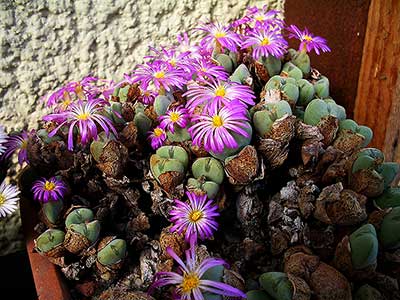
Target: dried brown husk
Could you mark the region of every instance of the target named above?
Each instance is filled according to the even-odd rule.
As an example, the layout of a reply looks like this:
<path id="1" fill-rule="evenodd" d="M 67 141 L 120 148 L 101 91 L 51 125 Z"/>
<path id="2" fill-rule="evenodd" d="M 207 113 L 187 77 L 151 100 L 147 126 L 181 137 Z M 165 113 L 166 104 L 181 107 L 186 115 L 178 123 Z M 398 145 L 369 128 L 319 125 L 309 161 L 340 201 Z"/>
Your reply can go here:
<path id="1" fill-rule="evenodd" d="M 167 171 L 169 172 L 165 172 L 160 175 L 159 175 L 158 179 L 163 190 L 170 195 L 176 195 L 178 191 L 177 189 L 180 184 L 181 186 L 186 175 L 176 171 Z"/>
<path id="2" fill-rule="evenodd" d="M 289 144 L 278 141 L 271 139 L 259 139 L 257 149 L 261 154 L 265 160 L 264 160 L 268 168 L 272 170 L 277 168 L 281 166 L 286 160 L 288 156 L 289 152 Z"/>
<path id="3" fill-rule="evenodd" d="M 160 244 L 162 252 L 161 254 L 161 258 L 162 260 L 166 260 L 171 258 L 167 251 L 166 252 L 167 247 L 170 247 L 178 256 L 182 256 L 184 252 L 185 248 L 185 241 L 184 236 L 183 234 L 179 234 L 176 232 L 171 232 L 170 230 L 171 226 L 165 228 L 163 228 L 160 235 Z"/>
<path id="4" fill-rule="evenodd" d="M 97 166 L 106 176 L 114 178 L 121 178 L 124 172 L 124 168 L 128 159 L 128 149 L 121 143 L 114 140 L 110 140 L 104 147 L 99 159 Z"/>
<path id="5" fill-rule="evenodd" d="M 134 122 L 132 121 L 128 122 L 119 135 L 120 140 L 128 149 L 140 147 L 141 148 L 142 143 L 139 142 L 138 137 L 138 130 Z"/>
<path id="6" fill-rule="evenodd" d="M 257 175 L 259 167 L 259 161 L 256 149 L 250 145 L 244 148 L 240 151 L 238 155 L 228 161 L 225 165 L 225 171 L 228 177 L 230 183 L 234 185 L 246 185 L 252 182 L 252 181 Z"/>
<path id="7" fill-rule="evenodd" d="M 87 237 L 70 229 L 68 229 L 66 233 L 64 241 L 64 245 L 65 249 L 74 254 L 79 254 L 88 248 L 91 244 Z"/>
<path id="8" fill-rule="evenodd" d="M 337 137 L 333 143 L 333 147 L 349 155 L 361 149 L 365 139 L 363 136 L 350 130 L 344 129 L 345 130 L 340 130 L 340 131 Z"/>
<path id="9" fill-rule="evenodd" d="M 337 132 L 339 128 L 339 120 L 335 117 L 331 115 L 329 115 L 322 118 L 321 119 L 317 126 L 317 127 L 323 136 L 324 137 L 322 141 L 325 147 L 326 147 L 332 144 L 336 137 Z"/>
<path id="10" fill-rule="evenodd" d="M 384 189 L 384 180 L 382 176 L 378 173 L 372 169 L 362 169 L 358 171 L 350 174 L 350 179 L 349 181 L 351 189 L 368 197 L 376 197 L 382 194 Z"/>
<path id="11" fill-rule="evenodd" d="M 287 276 L 293 287 L 293 293 L 292 300 L 307 300 L 311 299 L 311 294 L 312 294 L 311 290 L 309 286 L 305 280 L 290 273 L 288 273 Z"/>

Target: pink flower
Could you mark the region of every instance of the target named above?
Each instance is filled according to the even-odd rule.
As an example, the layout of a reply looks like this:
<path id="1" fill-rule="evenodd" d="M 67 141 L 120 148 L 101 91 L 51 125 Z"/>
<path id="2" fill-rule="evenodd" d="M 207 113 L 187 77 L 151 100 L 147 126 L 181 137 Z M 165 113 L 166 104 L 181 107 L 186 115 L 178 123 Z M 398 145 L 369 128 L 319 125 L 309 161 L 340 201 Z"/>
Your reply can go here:
<path id="1" fill-rule="evenodd" d="M 149 138 L 151 142 L 151 145 L 153 149 L 157 149 L 163 145 L 163 144 L 166 139 L 166 133 L 164 129 L 159 126 L 158 126 L 153 129 L 154 130 L 149 132 Z"/>
<path id="2" fill-rule="evenodd" d="M 2 159 L 8 159 L 13 153 L 18 151 L 18 161 L 21 166 L 25 161 L 28 165 L 29 163 L 27 152 L 27 148 L 29 139 L 29 135 L 27 131 L 22 131 L 21 133 L 13 135 L 10 135 L 8 139 L 4 145 L 6 148 L 2 156 Z M 34 133 L 33 129 L 30 134 Z"/>
<path id="3" fill-rule="evenodd" d="M 180 300 L 205 300 L 203 293 L 209 292 L 210 293 L 225 296 L 229 298 L 246 298 L 246 294 L 240 290 L 224 283 L 206 279 L 202 279 L 206 271 L 213 267 L 222 265 L 228 268 L 228 266 L 224 260 L 210 257 L 203 260 L 196 256 L 196 238 L 192 237 L 190 240 L 190 249 L 185 251 L 186 257 L 186 263 L 169 247 L 167 247 L 166 251 L 179 265 L 180 269 L 180 273 L 172 272 L 158 272 L 155 277 L 155 281 L 150 288 L 150 293 L 156 288 L 174 284 L 176 287 L 175 292 Z"/>
<path id="4" fill-rule="evenodd" d="M 196 80 L 207 81 L 208 79 L 212 79 L 227 80 L 229 76 L 230 75 L 226 72 L 224 67 L 216 65 L 213 63 L 208 59 L 198 59 L 193 62 L 193 66 L 194 72 L 197 76 Z"/>
<path id="5" fill-rule="evenodd" d="M 215 220 L 215 217 L 219 216 L 218 207 L 212 200 L 207 200 L 207 195 L 200 196 L 190 192 L 186 192 L 189 201 L 188 203 L 177 200 L 175 200 L 175 205 L 171 211 L 170 209 L 170 221 L 174 223 L 174 226 L 169 230 L 172 232 L 176 232 L 180 233 L 185 232 L 185 239 L 189 242 L 191 236 L 198 236 L 203 240 L 207 238 L 211 238 L 213 235 L 213 231 L 217 231 L 218 224 Z"/>
<path id="6" fill-rule="evenodd" d="M 235 133 L 245 137 L 249 137 L 249 134 L 244 130 L 250 128 L 249 120 L 247 116 L 245 107 L 237 100 L 235 100 L 219 109 L 215 107 L 210 107 L 207 112 L 200 115 L 196 115 L 192 120 L 193 125 L 188 130 L 191 135 L 193 140 L 193 144 L 199 146 L 204 145 L 205 150 L 220 153 L 224 151 L 225 147 L 234 149 L 239 146 L 231 133 Z"/>
<path id="7" fill-rule="evenodd" d="M 159 90 L 171 91 L 174 87 L 178 88 L 182 88 L 185 83 L 186 85 L 185 73 L 181 70 L 177 70 L 166 63 L 161 61 L 156 61 L 151 63 L 147 63 L 143 65 L 139 65 L 133 72 L 131 79 L 131 83 L 140 82 L 143 89 L 147 89 L 150 84 L 154 84 L 155 87 Z"/>
<path id="8" fill-rule="evenodd" d="M 314 50 L 318 56 L 320 54 L 320 50 L 323 52 L 330 52 L 331 50 L 327 45 L 327 41 L 323 38 L 318 36 L 314 36 L 313 34 L 309 32 L 307 28 L 306 28 L 302 32 L 298 27 L 294 25 L 290 25 L 287 29 L 289 32 L 289 38 L 294 38 L 300 40 L 299 51 L 303 51 L 310 52 Z"/>
<path id="9" fill-rule="evenodd" d="M 214 112 L 223 105 L 226 105 L 234 100 L 240 100 L 240 103 L 247 105 L 254 105 L 255 96 L 250 87 L 233 82 L 226 82 L 218 80 L 212 80 L 211 83 L 207 82 L 204 84 L 193 84 L 188 86 L 188 91 L 182 95 L 188 97 L 187 106 L 190 112 L 193 112 L 197 106 L 204 105 L 204 109 L 212 108 Z"/>
<path id="10" fill-rule="evenodd" d="M 59 123 L 57 127 L 49 133 L 49 137 L 54 136 L 62 126 L 67 125 L 69 126 L 68 137 L 68 150 L 73 150 L 73 136 L 75 126 L 79 131 L 82 145 L 85 145 L 93 139 L 97 141 L 98 133 L 97 125 L 99 125 L 105 132 L 108 137 L 111 130 L 116 137 L 117 133 L 110 119 L 109 119 L 100 112 L 104 109 L 105 102 L 100 99 L 91 99 L 87 101 L 83 101 L 79 100 L 71 105 L 70 110 L 62 113 L 51 114 L 43 117 L 43 120 L 48 121 L 53 121 Z"/>
<path id="11" fill-rule="evenodd" d="M 267 29 L 261 26 L 254 29 L 250 30 L 244 38 L 244 42 L 242 44 L 242 48 L 252 47 L 253 49 L 252 55 L 256 60 L 262 57 L 266 57 L 270 55 L 278 58 L 283 56 L 286 51 L 287 43 L 281 34 L 279 29 Z"/>
<path id="12" fill-rule="evenodd" d="M 237 52 L 237 48 L 241 45 L 241 40 L 240 36 L 236 33 L 230 30 L 230 26 L 222 26 L 219 22 L 213 23 L 203 24 L 199 27 L 195 29 L 206 32 L 207 34 L 200 43 L 200 45 L 205 47 L 211 49 L 215 47 L 219 48 L 222 47 L 227 49 L 233 52 Z"/>
<path id="13" fill-rule="evenodd" d="M 172 133 L 174 133 L 174 125 L 176 125 L 182 128 L 185 128 L 188 122 L 189 115 L 186 109 L 180 106 L 178 106 L 167 111 L 165 115 L 161 116 L 160 115 L 159 121 L 160 119 L 160 127 L 168 130 Z"/>
<path id="14" fill-rule="evenodd" d="M 32 191 L 34 195 L 34 199 L 41 202 L 56 201 L 62 199 L 67 191 L 67 188 L 64 182 L 60 179 L 56 177 L 52 177 L 48 179 L 43 178 L 34 182 L 32 187 Z"/>

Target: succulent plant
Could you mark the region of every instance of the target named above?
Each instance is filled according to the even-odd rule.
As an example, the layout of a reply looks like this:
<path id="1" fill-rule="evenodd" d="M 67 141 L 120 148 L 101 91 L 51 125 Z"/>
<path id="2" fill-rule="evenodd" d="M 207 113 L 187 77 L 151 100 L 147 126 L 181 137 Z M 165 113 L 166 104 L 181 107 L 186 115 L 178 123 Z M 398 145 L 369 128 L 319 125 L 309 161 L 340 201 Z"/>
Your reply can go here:
<path id="1" fill-rule="evenodd" d="M 50 137 L 48 131 L 45 129 L 38 129 L 40 130 L 36 131 L 36 135 L 46 144 L 49 144 L 55 141 L 59 141 L 62 140 L 61 137 L 60 137 L 57 135 Z"/>
<path id="2" fill-rule="evenodd" d="M 138 131 L 139 135 L 139 137 L 143 139 L 144 138 L 146 137 L 148 131 L 150 130 L 152 123 L 151 119 L 143 112 L 141 111 L 136 111 L 134 118 L 134 123 Z"/>
<path id="3" fill-rule="evenodd" d="M 314 87 L 310 82 L 305 79 L 300 79 L 297 81 L 297 85 L 299 89 L 299 95 L 298 100 L 296 104 L 304 106 L 308 105 L 309 102 L 315 98 L 315 92 Z"/>
<path id="4" fill-rule="evenodd" d="M 378 251 L 378 242 L 376 232 L 374 226 L 370 224 L 365 224 L 351 234 L 349 238 L 351 250 L 351 255 L 353 267 L 356 269 L 362 269 L 372 265 L 376 264 L 377 257 Z"/>
<path id="5" fill-rule="evenodd" d="M 150 165 L 151 171 L 154 177 L 158 180 L 159 180 L 160 175 L 161 175 L 168 172 L 177 172 L 181 174 L 185 174 L 185 166 L 177 159 L 173 159 L 163 158 L 156 154 L 155 154 L 151 156 L 150 161 Z"/>
<path id="6" fill-rule="evenodd" d="M 318 98 L 324 99 L 328 97 L 329 95 L 329 81 L 327 77 L 323 76 L 321 76 L 321 78 L 314 83 L 314 87 L 315 93 Z"/>
<path id="7" fill-rule="evenodd" d="M 39 237 L 35 239 L 35 247 L 38 252 L 42 255 L 52 257 L 57 257 L 62 256 L 64 250 L 63 245 L 65 234 L 63 231 L 56 229 L 48 229 L 39 236 Z"/>
<path id="8" fill-rule="evenodd" d="M 313 99 L 307 106 L 305 110 L 304 118 L 304 122 L 309 125 L 317 125 L 323 117 L 330 115 L 334 116 L 340 120 L 345 119 L 346 115 L 345 109 L 341 106 L 336 104 L 334 100 L 330 99 Z"/>
<path id="9" fill-rule="evenodd" d="M 284 101 L 280 101 L 275 103 L 268 103 L 264 105 L 265 109 L 255 112 L 253 116 L 253 123 L 255 128 L 257 132 L 261 137 L 265 137 L 265 136 L 271 129 L 274 122 L 279 119 L 287 115 L 292 115 L 292 111 L 288 102 Z"/>
<path id="10" fill-rule="evenodd" d="M 310 58 L 306 51 L 302 51 L 291 52 L 291 62 L 299 68 L 302 72 L 304 77 L 308 76 L 310 74 L 311 70 Z"/>
<path id="11" fill-rule="evenodd" d="M 95 160 L 96 162 L 100 162 L 100 157 L 103 152 L 103 150 L 109 141 L 114 140 L 115 140 L 115 138 L 111 133 L 108 137 L 104 131 L 98 135 L 98 139 L 91 142 L 90 147 L 90 152 Z"/>
<path id="12" fill-rule="evenodd" d="M 166 95 L 159 95 L 155 98 L 154 103 L 154 109 L 157 115 L 160 116 L 165 114 L 168 109 L 169 106 L 172 102 L 171 98 Z"/>
<path id="13" fill-rule="evenodd" d="M 131 87 L 130 85 L 126 85 L 122 87 L 118 87 L 114 89 L 113 96 L 118 98 L 120 102 L 126 102 L 128 97 L 129 90 Z"/>
<path id="14" fill-rule="evenodd" d="M 183 165 L 185 170 L 186 170 L 188 166 L 189 158 L 187 153 L 185 149 L 179 146 L 163 146 L 159 148 L 158 148 L 156 152 L 157 155 L 162 158 L 167 159 L 175 159 L 179 161 Z"/>
<path id="15" fill-rule="evenodd" d="M 231 57 L 225 54 L 217 54 L 215 58 L 219 65 L 223 66 L 225 70 L 229 73 L 232 73 L 234 69 L 234 63 Z"/>
<path id="16" fill-rule="evenodd" d="M 251 86 L 253 82 L 253 80 L 249 70 L 248 69 L 245 64 L 240 64 L 235 70 L 231 76 L 230 75 L 230 80 L 234 82 L 236 82 L 240 84 L 243 84 Z"/>
<path id="17" fill-rule="evenodd" d="M 199 194 L 206 193 L 209 199 L 215 199 L 215 198 L 218 193 L 220 188 L 218 184 L 212 181 L 210 181 L 202 180 L 201 178 L 197 179 L 193 178 L 189 178 L 188 180 L 187 187 L 188 191 L 194 192 L 195 194 Z"/>
<path id="18" fill-rule="evenodd" d="M 253 290 L 246 293 L 246 295 L 248 300 L 275 300 L 269 296 L 265 291 L 261 290 Z"/>
<path id="19" fill-rule="evenodd" d="M 383 299 L 383 297 L 381 293 L 378 290 L 371 286 L 367 284 L 364 284 L 358 289 L 354 295 L 354 300 L 378 300 Z"/>
<path id="20" fill-rule="evenodd" d="M 208 180 L 212 181 L 220 185 L 223 181 L 225 176 L 224 171 L 224 169 L 222 165 L 217 159 L 210 157 L 205 157 L 203 158 L 199 158 L 194 161 L 192 165 L 192 172 L 193 176 L 197 179 L 203 176 Z"/>
<path id="21" fill-rule="evenodd" d="M 91 209 L 80 207 L 82 208 L 76 208 L 69 212 L 65 220 L 65 224 L 66 228 L 70 228 L 71 225 L 75 224 L 79 224 L 91 222 L 94 219 L 94 215 Z"/>
<path id="22" fill-rule="evenodd" d="M 260 284 L 265 291 L 274 299 L 285 300 L 291 300 L 293 293 L 293 287 L 286 274 L 281 272 L 269 272 L 261 275 L 259 279 Z"/>
<path id="23" fill-rule="evenodd" d="M 400 227 L 400 207 L 396 207 L 391 209 L 389 213 L 385 215 L 382 221 L 379 232 L 379 239 L 385 249 L 397 249 L 400 245 L 400 231 L 398 230 Z"/>
<path id="24" fill-rule="evenodd" d="M 98 251 L 97 255 L 97 259 L 102 265 L 107 266 L 112 266 L 120 262 L 125 258 L 126 254 L 126 241 L 122 239 L 116 239 L 116 238 L 111 240 Z"/>
<path id="25" fill-rule="evenodd" d="M 348 119 L 346 119 L 339 122 L 339 130 L 349 130 L 354 133 L 358 133 L 364 137 L 364 141 L 362 145 L 362 147 L 366 147 L 370 142 L 372 140 L 373 134 L 372 130 L 368 127 L 366 126 L 358 125 L 354 120 Z"/>
<path id="26" fill-rule="evenodd" d="M 187 128 L 176 127 L 174 130 L 174 133 L 167 131 L 167 140 L 173 143 L 179 143 L 190 140 L 191 138 L 191 137 L 187 129 Z"/>
<path id="27" fill-rule="evenodd" d="M 248 136 L 248 137 L 243 136 L 238 134 L 234 132 L 231 132 L 232 136 L 236 142 L 238 146 L 235 148 L 225 148 L 223 152 L 219 153 L 217 153 L 210 151 L 209 153 L 214 157 L 222 161 L 226 159 L 228 157 L 234 155 L 239 152 L 246 146 L 250 144 L 252 135 L 252 127 L 250 126 L 247 128 L 242 129 L 247 132 Z"/>
<path id="28" fill-rule="evenodd" d="M 259 61 L 261 62 L 271 77 L 279 74 L 281 70 L 282 66 L 282 64 L 281 60 L 272 55 L 268 55 L 267 57 L 264 56 L 260 57 Z"/>
<path id="29" fill-rule="evenodd" d="M 400 206 L 400 187 L 390 187 L 384 191 L 380 196 L 374 199 L 374 205 L 381 209 Z"/>
<path id="30" fill-rule="evenodd" d="M 100 223 L 97 219 L 88 223 L 72 224 L 69 227 L 65 236 L 64 245 L 66 249 L 70 252 L 74 254 L 78 254 L 85 250 L 90 246 L 98 239 L 100 232 Z"/>
<path id="31" fill-rule="evenodd" d="M 123 119 L 122 114 L 122 106 L 121 102 L 110 101 L 110 105 L 105 107 L 105 112 L 106 116 L 116 124 L 124 124 L 126 121 Z"/>
<path id="32" fill-rule="evenodd" d="M 303 74 L 300 68 L 299 68 L 291 62 L 286 62 L 283 66 L 281 73 L 281 75 L 282 75 L 293 78 L 297 81 L 303 77 Z"/>
<path id="33" fill-rule="evenodd" d="M 59 221 L 60 221 L 61 213 L 63 212 L 64 208 L 64 204 L 62 199 L 57 200 L 59 201 L 50 201 L 42 204 L 41 213 L 41 217 L 48 227 L 56 226 Z"/>

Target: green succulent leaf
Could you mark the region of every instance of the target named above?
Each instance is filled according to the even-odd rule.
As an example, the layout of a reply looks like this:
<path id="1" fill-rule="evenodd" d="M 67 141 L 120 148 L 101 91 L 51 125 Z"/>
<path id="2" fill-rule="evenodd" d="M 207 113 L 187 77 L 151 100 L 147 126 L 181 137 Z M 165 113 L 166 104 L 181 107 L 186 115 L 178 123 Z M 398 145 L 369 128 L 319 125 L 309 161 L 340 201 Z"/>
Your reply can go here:
<path id="1" fill-rule="evenodd" d="M 261 275 L 259 279 L 260 284 L 265 291 L 271 296 L 275 299 L 284 300 L 291 300 L 293 295 L 293 287 L 286 274 L 279 272 L 269 272 Z"/>
<path id="2" fill-rule="evenodd" d="M 367 267 L 376 263 L 377 256 L 378 252 L 378 242 L 376 232 L 374 226 L 370 224 L 365 224 L 358 229 L 350 235 L 349 239 L 350 241 L 352 262 L 355 269 L 362 269 Z"/>

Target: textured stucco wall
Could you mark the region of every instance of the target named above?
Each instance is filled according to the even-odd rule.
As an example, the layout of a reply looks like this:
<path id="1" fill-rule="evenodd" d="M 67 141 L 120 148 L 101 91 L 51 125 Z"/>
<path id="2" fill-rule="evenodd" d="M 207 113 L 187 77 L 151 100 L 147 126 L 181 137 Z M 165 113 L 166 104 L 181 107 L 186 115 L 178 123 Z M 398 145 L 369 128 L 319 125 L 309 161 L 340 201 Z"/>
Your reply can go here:
<path id="1" fill-rule="evenodd" d="M 283 0 L 166 0 L 78 0 L 74 1 L 62 0 L 0 0 L 0 123 L 6 126 L 7 130 L 19 130 L 25 127 L 36 128 L 37 121 L 46 113 L 39 99 L 46 93 L 68 81 L 78 80 L 90 72 L 97 76 L 118 79 L 123 73 L 132 69 L 136 63 L 140 63 L 147 50 L 149 45 L 159 44 L 166 45 L 175 40 L 177 34 L 195 26 L 199 20 L 211 19 L 226 22 L 242 15 L 247 5 L 256 5 L 260 7 L 268 2 L 272 8 L 283 10 Z M 19 215 L 17 211 L 13 216 L 0 220 L 0 256 L 13 252 L 23 247 Z"/>
<path id="2" fill-rule="evenodd" d="M 147 52 L 149 44 L 167 44 L 174 40 L 177 34 L 195 26 L 199 20 L 214 19 L 226 22 L 242 15 L 246 6 L 251 5 L 261 6 L 268 1 L 242 0 L 79 0 L 75 1 L 61 0 L 0 0 L 0 67 L 0 121 L 9 129 L 20 129 L 27 125 L 32 128 L 37 127 L 37 121 L 43 114 L 42 106 L 39 100 L 45 93 L 70 80 L 78 80 L 90 72 L 101 77 L 118 79 L 123 73 L 132 69 Z M 272 7 L 282 9 L 282 0 L 270 1 Z"/>

